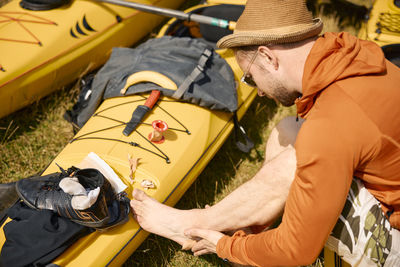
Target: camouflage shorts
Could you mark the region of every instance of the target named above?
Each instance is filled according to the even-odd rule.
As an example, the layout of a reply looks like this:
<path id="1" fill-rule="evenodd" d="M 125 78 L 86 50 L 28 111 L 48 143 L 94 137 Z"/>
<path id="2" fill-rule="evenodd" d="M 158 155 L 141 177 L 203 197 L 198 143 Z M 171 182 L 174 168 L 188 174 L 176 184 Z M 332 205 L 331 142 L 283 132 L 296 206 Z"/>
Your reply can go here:
<path id="1" fill-rule="evenodd" d="M 379 201 L 374 198 L 367 190 L 359 179 L 354 178 L 343 210 L 325 246 L 334 251 L 346 262 L 353 266 L 400 266 L 400 231 L 391 227 L 381 208 Z"/>

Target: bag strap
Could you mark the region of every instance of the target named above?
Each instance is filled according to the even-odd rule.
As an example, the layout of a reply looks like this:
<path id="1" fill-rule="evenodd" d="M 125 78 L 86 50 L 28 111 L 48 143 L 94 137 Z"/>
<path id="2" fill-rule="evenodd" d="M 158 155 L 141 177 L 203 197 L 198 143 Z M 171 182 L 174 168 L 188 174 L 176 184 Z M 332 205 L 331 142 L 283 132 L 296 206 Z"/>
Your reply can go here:
<path id="1" fill-rule="evenodd" d="M 206 48 L 201 55 L 197 64 L 197 65 L 191 73 L 184 81 L 174 93 L 172 96 L 173 98 L 180 99 L 190 86 L 196 79 L 204 70 L 204 68 L 208 60 L 211 56 L 213 51 L 207 48 Z"/>
<path id="2" fill-rule="evenodd" d="M 65 120 L 66 120 L 71 123 L 73 127 L 74 133 L 75 134 L 81 129 L 78 125 L 78 117 L 81 111 L 88 106 L 89 101 L 92 94 L 92 89 L 91 89 L 94 77 L 94 76 L 93 72 L 80 80 L 80 91 L 79 96 L 77 101 L 72 108 L 72 109 L 66 111 L 63 116 Z"/>
<path id="3" fill-rule="evenodd" d="M 237 148 L 241 151 L 247 153 L 254 147 L 254 143 L 248 136 L 246 132 L 242 126 L 240 125 L 237 117 L 237 113 L 235 112 L 233 116 L 234 128 L 234 137 Z M 245 142 L 240 141 L 239 138 L 241 136 L 244 141 Z"/>

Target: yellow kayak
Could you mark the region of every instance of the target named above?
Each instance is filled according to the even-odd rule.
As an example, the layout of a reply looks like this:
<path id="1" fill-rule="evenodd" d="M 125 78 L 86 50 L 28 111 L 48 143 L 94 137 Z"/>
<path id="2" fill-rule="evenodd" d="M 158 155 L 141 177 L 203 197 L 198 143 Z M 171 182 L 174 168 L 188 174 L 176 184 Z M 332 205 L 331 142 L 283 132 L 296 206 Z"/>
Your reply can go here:
<path id="1" fill-rule="evenodd" d="M 376 0 L 373 5 L 371 12 L 368 16 L 368 20 L 363 25 L 362 29 L 360 29 L 358 36 L 362 39 L 368 40 L 376 42 L 379 46 L 383 46 L 400 43 L 400 7 L 398 1 L 390 0 Z"/>
<path id="2" fill-rule="evenodd" d="M 46 11 L 34 11 L 25 9 L 20 6 L 20 0 L 12 0 L 0 8 L 0 118 L 5 116 L 38 100 L 55 90 L 72 82 L 84 73 L 99 67 L 108 59 L 112 47 L 120 46 L 124 47 L 133 45 L 144 37 L 163 20 L 161 16 L 142 12 L 129 8 L 88 0 L 71 0 L 70 4 Z M 179 7 L 183 0 L 137 0 L 136 2 L 162 7 L 175 8 Z"/>
<path id="3" fill-rule="evenodd" d="M 59 171 L 56 163 L 64 168 L 79 164 L 89 153 L 94 152 L 111 167 L 126 186 L 125 192 L 130 196 L 134 188 L 143 188 L 142 181 L 150 181 L 154 186 L 145 192 L 161 202 L 171 206 L 175 204 L 194 181 L 219 149 L 230 134 L 234 126 L 232 113 L 212 110 L 188 103 L 173 101 L 175 100 L 162 95 L 158 102 L 146 116 L 143 124 L 139 125 L 133 133 L 127 137 L 123 133 L 124 126 L 120 123 L 129 121 L 135 108 L 145 102 L 148 95 L 134 95 L 106 99 L 97 109 L 96 116 L 92 116 L 76 135 L 70 144 L 66 146 L 47 168 L 43 175 Z M 129 221 L 104 232 L 95 232 L 79 240 L 52 263 L 61 266 L 120 266 L 147 237 L 148 233 L 141 229 L 131 215 Z M 223 49 L 215 51 L 231 66 L 237 83 L 238 101 L 237 115 L 240 119 L 249 107 L 256 95 L 256 90 L 239 82 L 242 72 L 237 64 L 232 50 Z M 164 132 L 163 143 L 152 143 L 148 139 L 153 130 L 151 123 L 158 120 L 166 122 L 169 129 Z M 162 75 L 154 75 L 150 72 L 141 72 L 135 82 L 148 81 L 163 86 L 171 87 L 170 80 Z M 167 23 L 158 36 L 168 35 L 178 27 L 184 27 L 182 22 L 173 19 Z M 128 159 L 128 155 L 141 159 L 133 178 L 135 182 L 130 182 L 130 167 Z M 210 3 L 194 7 L 186 11 L 196 12 L 207 8 L 218 3 Z M 4 233 L 0 230 L 0 242 L 5 243 Z"/>

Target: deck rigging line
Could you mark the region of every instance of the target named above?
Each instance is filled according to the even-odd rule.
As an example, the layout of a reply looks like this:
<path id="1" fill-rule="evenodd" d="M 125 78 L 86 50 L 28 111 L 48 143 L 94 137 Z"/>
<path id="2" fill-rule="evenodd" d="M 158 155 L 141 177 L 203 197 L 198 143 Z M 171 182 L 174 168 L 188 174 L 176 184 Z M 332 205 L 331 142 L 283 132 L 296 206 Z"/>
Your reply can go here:
<path id="1" fill-rule="evenodd" d="M 90 132 L 81 135 L 72 139 L 70 143 L 81 140 L 86 140 L 90 139 L 95 140 L 104 140 L 118 142 L 130 145 L 136 147 L 140 148 L 146 151 L 162 158 L 166 160 L 166 163 L 170 163 L 170 160 L 167 154 L 160 149 L 152 142 L 141 133 L 135 129 L 135 132 L 155 148 L 159 153 L 156 152 L 142 146 L 139 143 L 126 141 L 120 139 L 94 136 L 90 136 L 96 133 L 102 132 L 126 125 L 128 123 L 111 117 L 99 114 L 107 110 L 127 104 L 130 104 L 145 100 L 147 99 L 143 95 L 139 95 L 144 99 L 130 101 L 111 106 L 95 113 L 92 117 L 98 117 L 110 120 L 116 122 L 118 124 Z M 170 130 L 184 132 L 189 135 L 191 134 L 187 127 L 177 119 L 173 115 L 159 105 L 157 104 L 155 105 L 173 119 L 180 125 L 185 129 L 171 128 L 167 128 Z M 160 99 L 159 101 L 170 102 L 179 102 L 177 101 L 173 101 Z M 152 125 L 148 123 L 141 122 L 138 124 Z"/>
<path id="2" fill-rule="evenodd" d="M 396 33 L 400 33 L 400 14 L 395 14 L 387 12 L 380 13 L 379 20 L 377 24 L 378 30 L 383 31 L 381 32 Z"/>
<path id="3" fill-rule="evenodd" d="M 30 40 L 13 39 L 2 37 L 0 37 L 0 40 L 4 41 L 8 41 L 22 43 L 42 45 L 42 43 L 37 36 L 30 31 L 23 23 L 32 23 L 41 24 L 56 25 L 58 24 L 54 22 L 44 18 L 23 12 L 1 12 L 0 10 L 0 23 L 4 23 L 8 22 L 9 23 L 14 22 L 16 23 L 26 32 L 34 39 L 34 41 Z M 37 20 L 23 18 L 21 18 L 25 16 L 29 16 Z M 19 15 L 20 16 L 15 16 L 15 15 Z M 5 18 L 6 19 L 1 19 L 1 18 Z"/>

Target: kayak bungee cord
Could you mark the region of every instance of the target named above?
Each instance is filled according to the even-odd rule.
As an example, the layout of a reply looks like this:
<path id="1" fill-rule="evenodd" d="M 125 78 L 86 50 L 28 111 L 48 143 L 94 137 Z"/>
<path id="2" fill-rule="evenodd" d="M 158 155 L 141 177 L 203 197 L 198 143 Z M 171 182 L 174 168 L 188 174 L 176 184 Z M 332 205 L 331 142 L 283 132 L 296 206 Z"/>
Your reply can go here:
<path id="1" fill-rule="evenodd" d="M 96 116 L 101 113 L 110 109 L 121 106 L 128 104 L 139 102 L 144 101 L 141 99 L 137 100 L 133 100 L 128 102 L 126 102 L 114 105 L 104 109 L 93 114 L 93 116 Z M 140 96 L 142 96 L 144 98 L 141 94 Z"/>
<path id="2" fill-rule="evenodd" d="M 9 39 L 9 38 L 0 37 L 0 40 L 5 41 L 24 43 L 37 45 L 42 46 L 41 42 L 36 35 L 27 28 L 22 22 L 27 23 L 44 24 L 53 25 L 57 26 L 57 23 L 41 17 L 30 14 L 27 14 L 23 12 L 0 12 L 0 18 L 4 18 L 4 20 L 0 20 L 0 23 L 9 23 L 13 22 L 15 23 L 26 32 L 34 39 L 34 41 L 28 40 Z M 29 16 L 38 20 L 27 19 L 21 18 L 24 16 Z M 13 16 L 18 14 L 18 17 Z"/>
<path id="3" fill-rule="evenodd" d="M 124 122 L 120 123 L 120 124 L 106 128 L 101 129 L 81 135 L 71 140 L 70 143 L 81 140 L 85 140 L 92 139 L 101 140 L 114 141 L 123 143 L 128 144 L 135 147 L 138 147 L 144 150 L 154 154 L 166 160 L 167 163 L 170 163 L 169 157 L 162 151 L 150 141 L 139 132 L 136 129 L 135 132 L 137 133 L 143 138 L 147 141 L 163 155 L 160 155 L 155 152 L 141 146 L 139 143 L 126 141 L 114 138 L 98 137 L 94 136 L 84 137 L 95 133 L 101 132 L 112 129 L 122 126 L 127 124 Z M 113 120 L 115 120 L 114 119 L 103 116 L 101 117 Z"/>
<path id="4" fill-rule="evenodd" d="M 184 133 L 185 132 L 189 135 L 192 133 L 179 121 L 167 111 L 163 108 L 157 104 L 155 105 L 157 106 L 173 119 L 182 126 L 185 129 Z M 179 101 L 168 101 L 171 102 L 181 102 Z M 173 129 L 175 128 L 171 128 L 169 129 Z M 181 129 L 180 131 L 182 131 Z"/>
<path id="5" fill-rule="evenodd" d="M 77 137 L 74 141 L 93 139 L 96 140 L 102 140 L 119 142 L 130 145 L 134 147 L 137 147 L 142 149 L 153 154 L 162 158 L 166 160 L 166 163 L 170 163 L 169 157 L 164 153 L 156 147 L 162 154 L 162 155 L 155 153 L 157 152 L 152 151 L 149 149 L 142 147 L 139 143 L 133 142 L 124 141 L 119 139 L 108 138 L 98 137 L 86 137 L 80 138 L 79 136 L 79 140 Z M 141 136 L 145 138 L 145 137 L 138 132 Z M 153 143 L 152 145 L 154 146 Z"/>
<path id="6" fill-rule="evenodd" d="M 120 123 L 120 125 L 112 126 L 108 128 L 106 128 L 92 132 L 90 133 L 93 133 L 98 132 L 103 130 L 107 130 L 111 128 L 115 128 L 124 125 L 128 124 L 127 123 L 119 120 L 102 115 L 96 115 L 99 117 L 115 121 Z M 188 133 L 190 136 L 190 132 L 188 130 L 184 130 L 170 127 L 168 127 L 168 129 L 176 131 Z M 149 123 L 141 122 L 137 124 L 141 124 L 150 126 L 153 124 Z M 84 136 L 85 136 L 89 134 L 88 132 L 87 134 L 81 135 Z M 178 123 L 180 122 L 178 121 L 177 121 Z"/>
<path id="7" fill-rule="evenodd" d="M 71 143 L 77 140 L 82 138 L 83 137 L 96 133 L 105 131 L 109 130 L 125 125 L 125 122 L 121 122 L 120 124 L 105 128 L 104 128 L 94 131 L 81 135 L 72 139 L 70 142 Z M 112 119 L 110 118 L 101 116 L 104 118 L 105 118 Z"/>
<path id="8" fill-rule="evenodd" d="M 133 100 L 126 102 L 114 105 L 106 108 L 93 114 L 93 118 L 95 116 L 100 116 L 99 114 L 113 108 L 128 104 L 139 102 L 148 99 L 141 94 L 139 96 L 143 98 L 138 100 Z M 157 103 L 154 105 L 158 107 L 162 110 L 168 115 L 185 129 L 186 130 L 183 130 L 175 128 L 170 128 L 170 129 L 178 131 L 185 132 L 189 135 L 192 133 L 178 120 L 171 114 Z M 162 99 L 161 97 L 160 102 L 170 102 L 174 103 L 181 102 L 183 101 L 176 100 L 172 100 Z M 151 124 L 140 122 L 140 124 L 148 125 L 152 125 Z"/>
<path id="9" fill-rule="evenodd" d="M 146 96 L 140 95 L 144 99 L 130 101 L 112 106 L 111 106 L 100 111 L 95 113 L 92 117 L 98 117 L 111 120 L 118 123 L 118 124 L 105 128 L 86 133 L 72 139 L 70 143 L 81 140 L 86 140 L 90 139 L 95 140 L 105 140 L 119 142 L 140 148 L 144 150 L 160 157 L 166 160 L 166 163 L 171 163 L 167 154 L 166 154 L 141 133 L 135 129 L 134 131 L 161 153 L 161 155 L 151 150 L 140 145 L 139 143 L 126 141 L 119 139 L 103 137 L 93 136 L 88 136 L 97 133 L 102 132 L 113 129 L 123 126 L 127 125 L 127 122 L 121 121 L 117 119 L 102 115 L 100 113 L 122 105 L 129 104 L 141 101 L 146 100 Z M 155 105 L 158 107 L 170 117 L 185 129 L 171 128 L 172 127 L 167 128 L 174 131 L 184 132 L 190 135 L 190 131 L 177 119 L 165 109 L 158 104 Z M 179 102 L 181 101 L 166 100 L 160 99 L 160 101 L 165 102 Z M 152 124 L 140 122 L 140 124 L 150 125 Z"/>

